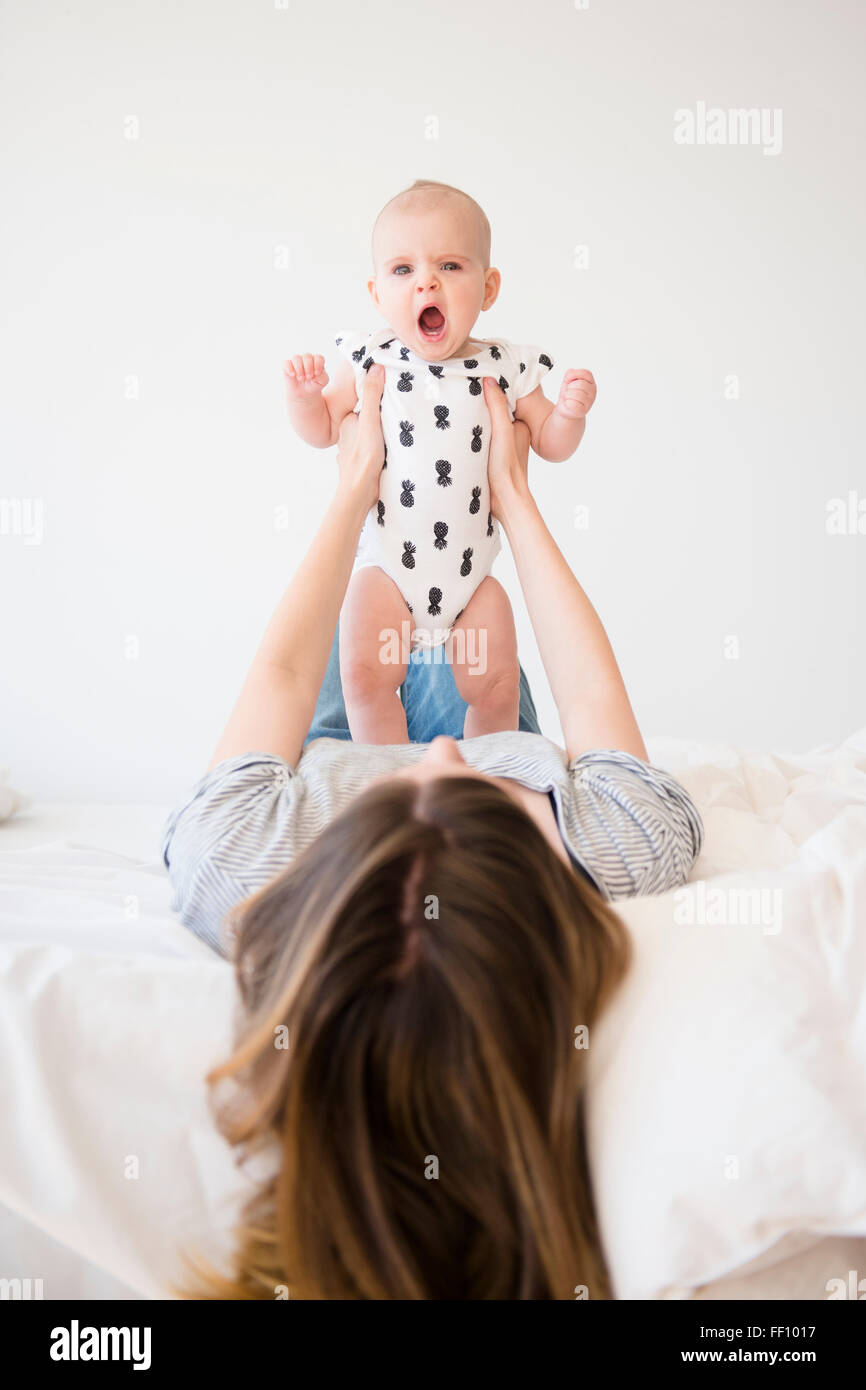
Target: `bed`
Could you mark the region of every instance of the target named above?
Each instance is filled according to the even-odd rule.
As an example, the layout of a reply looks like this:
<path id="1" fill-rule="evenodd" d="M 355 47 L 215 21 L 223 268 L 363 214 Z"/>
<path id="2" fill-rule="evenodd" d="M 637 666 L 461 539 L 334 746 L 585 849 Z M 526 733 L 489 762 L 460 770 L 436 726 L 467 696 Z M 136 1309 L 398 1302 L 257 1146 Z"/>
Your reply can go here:
<path id="1" fill-rule="evenodd" d="M 618 905 L 636 946 L 635 970 L 591 1040 L 587 1130 L 601 1226 L 618 1299 L 819 1299 L 866 1296 L 866 727 L 839 744 L 800 754 L 774 754 L 672 739 L 649 740 L 650 758 L 682 779 L 702 810 L 707 838 L 686 890 Z M 0 1278 L 21 1281 L 20 1296 L 84 1299 L 164 1299 L 183 1272 L 180 1247 L 221 1260 L 246 1183 L 212 1125 L 200 1077 L 229 1047 L 234 992 L 231 968 L 175 922 L 157 841 L 170 805 L 35 804 L 0 822 L 0 1104 L 7 1121 L 0 1136 Z"/>

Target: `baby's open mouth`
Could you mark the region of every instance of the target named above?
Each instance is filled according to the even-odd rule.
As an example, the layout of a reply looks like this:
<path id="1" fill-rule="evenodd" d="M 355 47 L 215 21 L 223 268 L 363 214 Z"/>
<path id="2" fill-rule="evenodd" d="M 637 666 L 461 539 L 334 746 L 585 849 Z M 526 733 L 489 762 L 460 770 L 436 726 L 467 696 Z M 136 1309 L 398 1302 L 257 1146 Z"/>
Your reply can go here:
<path id="1" fill-rule="evenodd" d="M 446 321 L 440 310 L 433 306 L 427 306 L 419 316 L 418 323 L 420 332 L 425 339 L 432 342 L 439 341 L 444 335 L 446 327 Z"/>

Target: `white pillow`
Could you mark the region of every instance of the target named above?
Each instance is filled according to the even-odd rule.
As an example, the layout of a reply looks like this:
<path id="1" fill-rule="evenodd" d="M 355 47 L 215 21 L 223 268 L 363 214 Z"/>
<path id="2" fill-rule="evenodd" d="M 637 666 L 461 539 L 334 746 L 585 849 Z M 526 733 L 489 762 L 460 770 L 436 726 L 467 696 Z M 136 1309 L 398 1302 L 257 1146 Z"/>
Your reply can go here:
<path id="1" fill-rule="evenodd" d="M 32 799 L 17 792 L 7 785 L 5 785 L 8 774 L 8 768 L 0 768 L 0 822 L 10 817 L 18 810 L 32 804 Z"/>
<path id="2" fill-rule="evenodd" d="M 810 842 L 805 859 L 782 870 L 730 874 L 655 897 L 615 903 L 635 945 L 633 968 L 590 1038 L 587 1137 L 598 1214 L 616 1296 L 621 1299 L 678 1298 L 747 1264 L 781 1240 L 807 1235 L 866 1235 L 866 809 L 852 806 Z M 763 890 L 764 897 L 745 901 L 737 889 Z"/>

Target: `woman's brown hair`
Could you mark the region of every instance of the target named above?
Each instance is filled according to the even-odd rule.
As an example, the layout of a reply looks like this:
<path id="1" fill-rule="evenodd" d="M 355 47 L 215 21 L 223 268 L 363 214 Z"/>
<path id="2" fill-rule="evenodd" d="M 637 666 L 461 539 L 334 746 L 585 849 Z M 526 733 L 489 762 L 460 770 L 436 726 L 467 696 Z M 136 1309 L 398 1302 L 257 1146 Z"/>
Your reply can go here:
<path id="1" fill-rule="evenodd" d="M 205 1299 L 424 1300 L 573 1299 L 579 1285 L 594 1299 L 612 1296 L 596 1222 L 584 1142 L 585 1037 L 629 966 L 630 948 L 625 926 L 592 886 L 559 858 L 535 822 L 502 788 L 479 778 L 452 775 L 423 782 L 389 779 L 364 791 L 280 876 L 235 908 L 230 918 L 241 1007 L 235 1055 L 207 1075 L 213 1089 L 228 1081 L 232 1097 L 214 1103 L 220 1129 L 244 1161 L 266 1152 L 268 1167 L 244 1208 L 229 1277 L 193 1258 L 197 1285 L 180 1296 Z"/>

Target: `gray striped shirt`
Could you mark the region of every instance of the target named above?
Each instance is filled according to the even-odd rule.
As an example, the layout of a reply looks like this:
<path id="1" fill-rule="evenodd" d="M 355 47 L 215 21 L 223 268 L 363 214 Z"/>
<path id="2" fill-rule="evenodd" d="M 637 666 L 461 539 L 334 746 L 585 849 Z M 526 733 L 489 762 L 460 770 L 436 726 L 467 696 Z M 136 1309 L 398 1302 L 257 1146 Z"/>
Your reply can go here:
<path id="1" fill-rule="evenodd" d="M 171 908 L 189 929 L 223 955 L 228 951 L 221 927 L 227 910 L 282 872 L 376 775 L 398 771 L 420 759 L 430 744 L 370 745 L 324 737 L 306 744 L 296 768 L 272 753 L 249 752 L 224 760 L 206 774 L 169 816 L 162 831 L 161 852 L 173 889 Z M 703 824 L 692 798 L 673 776 L 626 752 L 606 749 L 588 751 L 569 762 L 564 750 L 541 734 L 512 730 L 461 740 L 460 753 L 471 767 L 492 775 L 513 778 L 528 788 L 549 794 L 564 844 L 575 867 L 608 899 L 660 893 L 684 883 L 703 843 Z"/>

